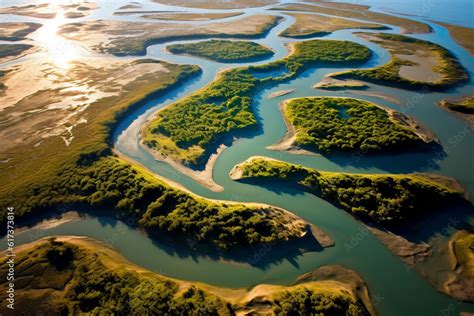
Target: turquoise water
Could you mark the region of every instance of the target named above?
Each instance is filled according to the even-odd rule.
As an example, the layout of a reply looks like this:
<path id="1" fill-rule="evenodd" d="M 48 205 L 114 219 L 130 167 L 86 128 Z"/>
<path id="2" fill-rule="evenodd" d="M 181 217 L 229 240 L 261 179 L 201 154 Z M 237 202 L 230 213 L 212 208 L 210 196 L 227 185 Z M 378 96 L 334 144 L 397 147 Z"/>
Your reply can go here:
<path id="1" fill-rule="evenodd" d="M 255 134 L 237 140 L 219 156 L 213 172 L 214 180 L 226 190 L 218 193 L 213 192 L 164 163 L 156 161 L 138 145 L 138 132 L 144 121 L 159 109 L 193 92 L 212 81 L 218 71 L 224 68 L 238 67 L 243 64 L 223 64 L 196 58 L 168 54 L 164 50 L 165 44 L 149 46 L 147 56 L 176 63 L 197 64 L 203 69 L 202 75 L 165 95 L 149 102 L 122 122 L 114 133 L 115 146 L 117 150 L 143 164 L 158 174 L 177 182 L 199 195 L 210 198 L 267 203 L 287 209 L 321 228 L 335 240 L 337 246 L 321 251 L 286 257 L 280 261 L 265 264 L 266 249 L 261 256 L 261 266 L 255 267 L 223 261 L 196 253 L 190 253 L 152 240 L 122 222 L 103 216 L 88 217 L 50 228 L 32 228 L 17 234 L 17 244 L 29 242 L 45 236 L 61 234 L 89 236 L 109 243 L 131 261 L 154 271 L 176 278 L 200 281 L 227 287 L 247 287 L 260 283 L 290 284 L 297 276 L 326 264 L 342 264 L 360 273 L 367 282 L 377 311 L 384 315 L 418 315 L 455 314 L 460 311 L 474 311 L 474 305 L 458 302 L 438 292 L 414 270 L 407 267 L 400 259 L 385 248 L 378 239 L 366 232 L 363 225 L 341 210 L 315 196 L 279 185 L 263 187 L 233 181 L 227 176 L 233 166 L 254 155 L 262 155 L 323 170 L 368 173 L 432 172 L 451 176 L 459 180 L 470 193 L 474 195 L 474 161 L 474 137 L 465 122 L 447 113 L 436 105 L 437 101 L 448 96 L 474 94 L 473 82 L 448 92 L 424 94 L 392 88 L 370 85 L 369 92 L 381 92 L 400 99 L 400 106 L 377 97 L 364 96 L 344 91 L 324 91 L 311 88 L 328 73 L 346 68 L 321 68 L 308 70 L 296 79 L 260 91 L 254 100 L 254 108 L 261 127 Z M 442 156 L 424 153 L 374 157 L 338 157 L 306 156 L 270 151 L 264 148 L 279 140 L 287 132 L 277 104 L 286 98 L 323 95 L 355 97 L 378 103 L 412 115 L 432 130 L 439 137 L 445 152 Z M 445 29 L 430 22 L 435 32 L 417 37 L 438 43 L 453 51 L 467 69 L 474 69 L 474 59 L 450 38 Z M 279 33 L 292 23 L 291 17 L 283 15 L 285 19 L 264 38 L 256 41 L 274 49 L 275 54 L 271 59 L 251 64 L 261 64 L 284 57 L 289 52 L 284 44 L 293 41 L 277 37 Z M 373 59 L 361 67 L 371 67 L 386 63 L 390 57 L 384 49 L 354 36 L 348 30 L 336 32 L 323 38 L 351 40 L 364 44 L 374 51 Z M 91 18 L 113 18 L 106 9 L 117 8 L 126 2 L 106 2 Z M 292 94 L 274 99 L 266 98 L 271 92 L 295 88 Z M 251 9 L 249 13 L 261 13 L 263 9 Z M 260 257 L 259 253 L 250 253 L 250 257 Z M 157 8 L 148 3 L 149 8 Z"/>

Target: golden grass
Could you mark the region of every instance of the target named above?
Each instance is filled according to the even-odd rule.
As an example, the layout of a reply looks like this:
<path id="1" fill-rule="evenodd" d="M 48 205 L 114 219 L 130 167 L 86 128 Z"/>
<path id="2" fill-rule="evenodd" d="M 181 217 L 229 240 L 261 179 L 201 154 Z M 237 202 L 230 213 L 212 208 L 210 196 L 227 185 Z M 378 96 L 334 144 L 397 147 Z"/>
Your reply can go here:
<path id="1" fill-rule="evenodd" d="M 465 27 L 449 24 L 448 23 L 436 22 L 437 23 L 447 28 L 451 36 L 472 55 L 474 55 L 474 28 Z"/>
<path id="2" fill-rule="evenodd" d="M 384 29 L 385 27 L 379 24 L 359 22 L 336 17 L 330 17 L 321 15 L 313 14 L 291 13 L 287 13 L 296 19 L 294 24 L 293 24 L 280 34 L 286 37 L 296 37 L 294 38 L 320 35 L 324 35 L 328 33 L 343 29 Z"/>
<path id="3" fill-rule="evenodd" d="M 340 17 L 344 17 L 365 20 L 377 23 L 394 25 L 399 27 L 402 29 L 402 33 L 428 33 L 432 30 L 427 24 L 403 18 L 401 18 L 385 14 L 362 10 L 349 10 L 335 7 L 300 4 L 291 4 L 271 9 L 273 10 L 296 11 L 304 11 L 332 15 Z"/>

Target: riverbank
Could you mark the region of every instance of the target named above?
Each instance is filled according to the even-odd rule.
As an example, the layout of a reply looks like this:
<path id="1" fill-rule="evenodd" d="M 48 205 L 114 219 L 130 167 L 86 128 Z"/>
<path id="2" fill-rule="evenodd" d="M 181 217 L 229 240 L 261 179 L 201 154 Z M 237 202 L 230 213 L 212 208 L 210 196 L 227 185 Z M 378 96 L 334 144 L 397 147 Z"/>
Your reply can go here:
<path id="1" fill-rule="evenodd" d="M 339 152 L 359 151 L 368 154 L 392 150 L 397 151 L 423 149 L 424 145 L 429 147 L 440 144 L 434 134 L 425 127 L 421 126 L 414 118 L 389 108 L 357 99 L 344 97 L 309 97 L 288 99 L 279 104 L 280 111 L 287 127 L 287 132 L 282 140 L 273 145 L 267 147 L 267 149 L 306 153 L 306 148 L 312 148 L 318 152 L 328 154 Z M 381 135 L 387 137 L 396 132 L 397 137 L 391 137 L 391 142 L 388 146 L 384 138 L 377 138 Z M 354 132 L 366 134 L 362 139 L 354 137 Z M 337 134 L 333 129 L 329 129 L 328 124 L 332 126 L 339 126 Z M 369 126 L 373 129 L 370 134 L 364 132 Z M 370 138 L 370 148 L 363 144 Z M 341 133 L 342 128 L 348 131 L 345 133 Z M 325 135 L 324 137 L 310 136 L 315 135 Z M 383 110 L 387 116 L 378 111 Z M 291 113 L 287 109 L 291 105 Z M 297 127 L 292 122 L 298 122 Z M 340 111 L 334 115 L 333 111 Z"/>
<path id="2" fill-rule="evenodd" d="M 175 301 L 174 307 L 187 310 L 182 301 L 192 301 L 192 310 L 213 311 L 220 315 L 256 313 L 262 315 L 295 303 L 288 294 L 302 294 L 308 291 L 314 295 L 320 295 L 330 302 L 334 300 L 334 304 L 351 315 L 361 315 L 353 312 L 357 309 L 371 315 L 375 315 L 367 285 L 357 273 L 341 266 L 323 266 L 296 279 L 294 285 L 288 286 L 261 284 L 245 289 L 235 289 L 221 288 L 198 282 L 178 280 L 144 269 L 131 263 L 115 250 L 106 244 L 90 238 L 74 236 L 56 236 L 42 239 L 16 248 L 17 262 L 16 276 L 31 279 L 29 283 L 15 290 L 17 304 L 15 310 L 20 312 L 28 310 L 32 302 L 37 302 L 37 311 L 64 310 L 82 312 L 97 308 L 113 313 L 124 309 L 121 304 L 132 304 L 137 300 L 143 300 L 144 305 L 136 306 L 135 311 L 145 308 L 147 312 L 167 312 L 163 309 L 171 301 Z M 92 288 L 96 281 L 103 286 L 99 300 L 84 300 L 93 295 Z M 117 293 L 111 291 L 108 285 L 112 286 L 118 283 L 128 291 Z M 148 295 L 144 299 L 143 294 L 158 291 L 163 295 L 158 296 Z M 320 304 L 317 300 L 307 307 L 311 310 Z M 3 260 L 0 265 L 0 269 L 4 270 L 7 260 Z M 122 300 L 116 295 L 126 295 L 130 300 Z M 87 267 L 87 274 L 81 273 L 81 267 Z M 5 291 L 1 291 L 0 297 L 4 299 Z M 4 288 L 8 283 L 2 282 L 0 287 Z M 323 311 L 327 308 L 322 305 L 318 310 Z M 94 279 L 99 274 L 106 277 Z M 44 284 L 40 288 L 34 284 Z M 6 307 L 1 305 L 2 313 Z M 334 309 L 335 305 L 331 305 L 330 310 Z M 27 270 L 25 266 L 33 266 Z M 287 304 L 281 305 L 286 300 Z"/>

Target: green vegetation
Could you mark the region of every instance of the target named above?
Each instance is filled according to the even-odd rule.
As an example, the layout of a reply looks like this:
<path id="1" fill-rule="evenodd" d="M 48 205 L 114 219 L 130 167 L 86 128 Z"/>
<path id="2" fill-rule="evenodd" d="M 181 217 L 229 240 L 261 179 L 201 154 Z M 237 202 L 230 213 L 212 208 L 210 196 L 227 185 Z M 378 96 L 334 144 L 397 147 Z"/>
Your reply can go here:
<path id="1" fill-rule="evenodd" d="M 314 40 L 294 44 L 294 50 L 292 54 L 284 59 L 261 66 L 257 66 L 234 69 L 220 73 L 218 78 L 208 86 L 202 89 L 194 94 L 167 107 L 157 113 L 155 118 L 145 127 L 142 137 L 144 144 L 162 154 L 184 163 L 197 165 L 203 162 L 215 144 L 222 142 L 225 135 L 257 124 L 252 108 L 252 97 L 264 83 L 276 83 L 293 78 L 303 71 L 313 66 L 327 64 L 346 65 L 350 63 L 360 63 L 370 59 L 371 53 L 369 49 L 359 44 L 347 41 Z M 271 77 L 257 78 L 257 72 L 266 74 L 283 68 L 288 69 L 287 73 L 278 77 Z"/>
<path id="2" fill-rule="evenodd" d="M 190 287 L 182 293 L 178 293 L 178 283 L 152 274 L 134 271 L 133 266 L 107 266 L 105 261 L 111 259 L 104 256 L 103 249 L 99 255 L 92 249 L 68 243 L 52 240 L 48 242 L 43 242 L 34 249 L 20 253 L 15 259 L 16 298 L 15 311 L 20 314 L 31 313 L 31 307 L 35 305 L 35 314 L 71 314 L 75 315 L 84 313 L 96 315 L 124 314 L 130 311 L 137 315 L 158 314 L 185 314 L 210 315 L 225 314 L 226 308 L 218 298 L 195 287 Z M 1 269 L 2 275 L 6 275 L 8 268 L 6 260 L 2 260 Z M 2 279 L 1 287 L 5 289 L 8 284 Z M 0 308 L 5 312 L 5 304 Z"/>
<path id="3" fill-rule="evenodd" d="M 446 107 L 451 110 L 467 114 L 474 114 L 474 96 L 470 96 L 459 100 L 443 100 L 441 101 L 441 105 Z"/>
<path id="4" fill-rule="evenodd" d="M 325 172 L 264 158 L 253 158 L 236 167 L 240 174 L 238 178 L 266 178 L 289 179 L 300 185 L 307 190 L 337 205 L 346 211 L 364 221 L 389 226 L 399 225 L 429 210 L 436 209 L 449 204 L 462 201 L 462 194 L 456 190 L 430 180 L 420 175 L 371 175 Z"/>
<path id="5" fill-rule="evenodd" d="M 305 287 L 300 287 L 280 294 L 275 300 L 277 305 L 274 311 L 276 315 L 344 315 L 348 316 L 355 315 L 370 315 L 361 302 L 355 302 L 351 296 L 339 293 L 335 294 L 325 293 L 317 293 Z"/>
<path id="6" fill-rule="evenodd" d="M 270 49 L 255 42 L 243 41 L 217 40 L 210 40 L 201 42 L 185 44 L 175 44 L 167 46 L 167 49 L 174 54 L 184 54 L 197 56 L 220 62 L 240 62 L 263 59 L 271 56 L 275 53 Z"/>
<path id="7" fill-rule="evenodd" d="M 31 314 L 31 307 L 35 306 L 35 314 L 74 315 L 120 315 L 124 314 L 143 315 L 232 315 L 253 313 L 257 310 L 262 315 L 287 315 L 306 314 L 341 315 L 368 315 L 372 309 L 366 284 L 356 273 L 339 266 L 331 266 L 323 267 L 311 272 L 317 279 L 306 278 L 302 281 L 298 280 L 298 285 L 288 287 L 262 284 L 248 290 L 219 288 L 204 284 L 171 279 L 133 265 L 127 261 L 116 251 L 95 240 L 81 237 L 53 237 L 48 240 L 41 240 L 30 244 L 15 253 L 15 313 L 20 315 Z M 8 283 L 4 277 L 0 282 L 0 300 L 5 301 Z M 7 259 L 3 257 L 0 261 L 0 273 L 7 276 L 8 268 Z M 1 304 L 0 313 L 8 313 L 7 304 Z M 262 303 L 254 298 L 257 294 Z"/>
<path id="8" fill-rule="evenodd" d="M 9 206 L 15 206 L 17 221 L 62 206 L 89 205 L 96 209 L 114 209 L 117 217 L 135 220 L 152 233 L 165 232 L 169 235 L 192 239 L 215 248 L 225 250 L 237 246 L 245 246 L 299 238 L 306 230 L 305 222 L 296 217 L 273 208 L 211 202 L 173 188 L 141 169 L 134 167 L 111 155 L 111 131 L 123 116 L 153 95 L 159 93 L 197 74 L 199 70 L 198 66 L 161 64 L 170 71 L 160 73 L 160 82 L 153 75 L 148 78 L 140 78 L 138 82 L 132 82 L 122 88 L 122 94 L 98 100 L 85 111 L 87 123 L 79 125 L 75 131 L 75 140 L 66 148 L 61 138 L 45 138 L 40 147 L 26 146 L 17 148 L 15 153 L 4 154 L 8 161 L 0 165 L 0 173 L 4 179 L 0 187 L 0 202 L 3 216 Z M 149 63 L 157 61 L 143 60 L 139 62 Z M 291 228 L 284 226 L 291 222 Z"/>
<path id="9" fill-rule="evenodd" d="M 441 89 L 450 87 L 456 84 L 462 83 L 468 80 L 468 74 L 456 58 L 446 49 L 437 44 L 401 35 L 380 33 L 373 35 L 379 40 L 371 40 L 389 49 L 393 55 L 390 62 L 382 66 L 376 68 L 351 70 L 346 72 L 335 74 L 331 77 L 342 79 L 347 79 L 347 78 L 367 81 L 390 86 L 396 85 L 404 88 L 413 89 L 427 88 L 430 89 Z M 406 55 L 412 55 L 422 61 L 426 56 L 417 56 L 415 54 L 428 52 L 438 60 L 436 66 L 432 69 L 426 69 L 440 74 L 440 79 L 432 81 L 421 81 L 413 80 L 402 77 L 399 73 L 402 66 L 417 66 L 418 62 L 411 61 L 400 57 Z M 418 71 L 425 71 L 422 66 Z"/>
<path id="10" fill-rule="evenodd" d="M 290 229 L 286 227 L 284 218 L 278 218 L 276 209 L 236 204 L 227 204 L 209 201 L 172 188 L 143 170 L 123 162 L 117 158 L 107 157 L 95 161 L 92 165 L 76 166 L 63 170 L 56 181 L 48 185 L 31 186 L 26 194 L 28 198 L 16 203 L 17 208 L 25 212 L 30 212 L 36 208 L 46 208 L 67 203 L 84 203 L 96 208 L 114 208 L 120 218 L 137 219 L 140 225 L 155 233 L 162 231 L 176 237 L 180 236 L 226 250 L 240 246 L 245 246 L 282 241 L 301 236 L 306 231 L 306 224 L 295 217 L 290 218 L 297 227 Z"/>
<path id="11" fill-rule="evenodd" d="M 8 57 L 12 56 L 16 56 L 21 54 L 34 46 L 27 44 L 0 44 L 0 58 Z"/>
<path id="12" fill-rule="evenodd" d="M 316 149 L 324 153 L 329 153 L 339 151 L 361 151 L 365 153 L 371 153 L 392 150 L 402 150 L 412 147 L 417 147 L 425 145 L 424 141 L 408 128 L 393 121 L 385 110 L 367 101 L 349 98 L 322 97 L 292 99 L 287 101 L 285 111 L 289 121 L 295 128 L 296 132 L 295 144 Z"/>

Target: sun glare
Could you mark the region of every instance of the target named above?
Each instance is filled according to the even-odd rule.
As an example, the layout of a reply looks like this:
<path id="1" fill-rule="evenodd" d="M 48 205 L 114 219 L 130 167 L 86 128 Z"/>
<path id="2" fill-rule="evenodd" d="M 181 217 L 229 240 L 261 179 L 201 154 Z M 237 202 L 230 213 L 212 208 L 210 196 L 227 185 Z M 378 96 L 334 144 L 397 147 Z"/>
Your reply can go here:
<path id="1" fill-rule="evenodd" d="M 70 62 L 76 59 L 80 56 L 80 49 L 75 45 L 58 35 L 57 33 L 61 25 L 66 22 L 63 12 L 59 12 L 54 19 L 46 21 L 43 26 L 39 31 L 37 39 L 42 45 L 45 48 L 48 60 L 55 64 L 59 68 L 66 69 L 70 67 Z"/>

